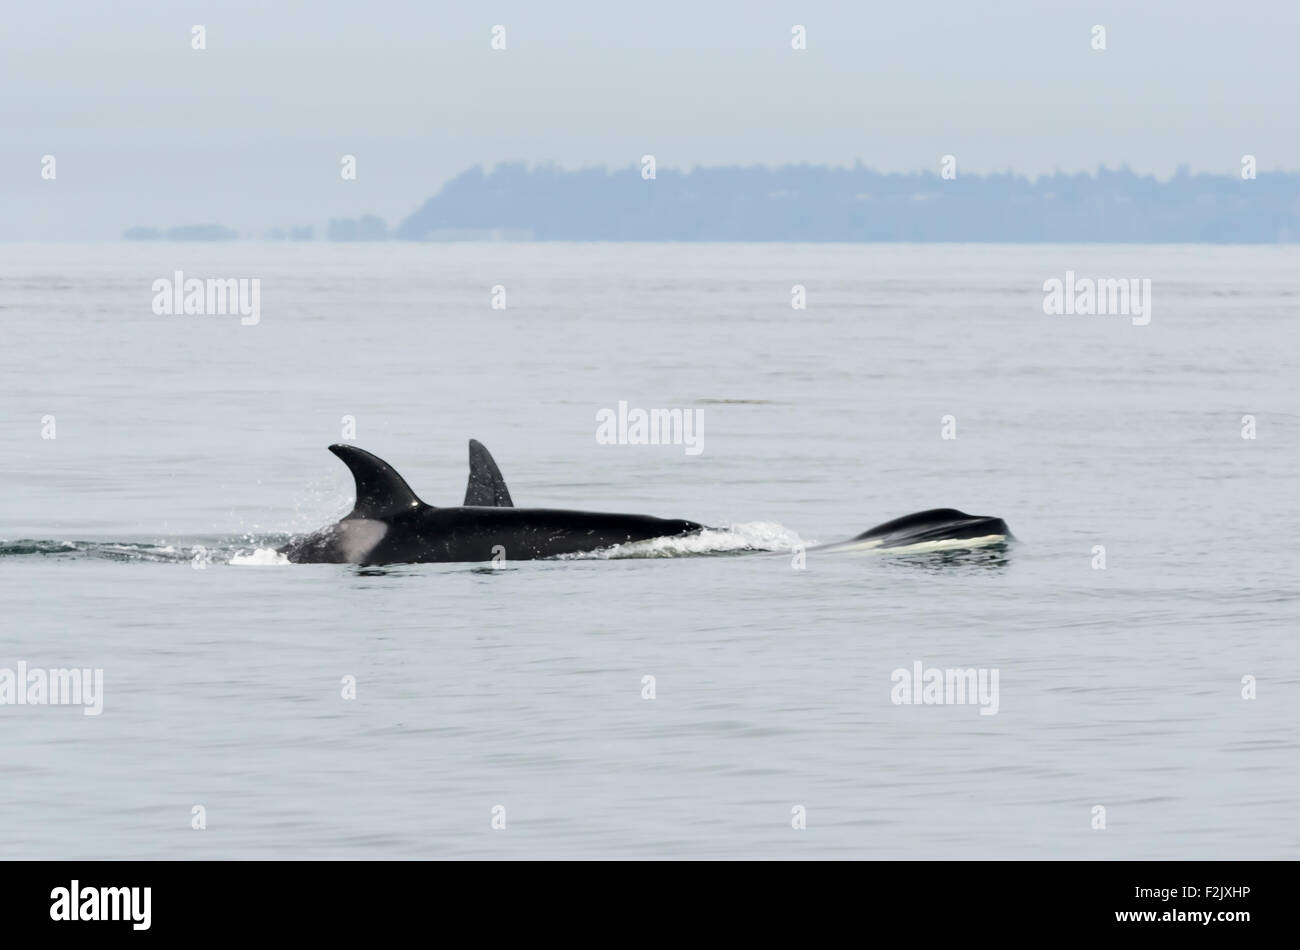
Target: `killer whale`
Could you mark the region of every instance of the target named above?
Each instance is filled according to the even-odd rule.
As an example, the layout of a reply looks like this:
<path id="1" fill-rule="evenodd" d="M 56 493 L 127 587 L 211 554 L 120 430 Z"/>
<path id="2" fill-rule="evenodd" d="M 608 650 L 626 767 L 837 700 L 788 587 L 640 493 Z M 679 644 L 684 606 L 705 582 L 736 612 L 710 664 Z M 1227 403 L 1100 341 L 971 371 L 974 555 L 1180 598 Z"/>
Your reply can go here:
<path id="1" fill-rule="evenodd" d="M 951 508 L 927 510 L 904 516 L 876 526 L 849 540 L 821 546 L 813 549 L 824 551 L 866 551 L 879 550 L 897 553 L 907 549 L 918 551 L 935 551 L 1005 544 L 1014 538 L 1003 519 L 991 516 L 976 516 Z"/>
<path id="2" fill-rule="evenodd" d="M 375 455 L 350 445 L 335 444 L 328 448 L 350 468 L 357 486 L 354 509 L 339 522 L 277 549 L 293 563 L 353 563 L 367 565 L 402 563 L 528 560 L 593 551 L 629 542 L 691 534 L 704 529 L 696 522 L 639 515 L 552 509 L 515 507 L 494 459 L 479 442 L 470 441 L 470 475 L 463 506 L 438 508 L 419 499 L 396 470 Z"/>
<path id="3" fill-rule="evenodd" d="M 347 465 L 355 480 L 356 500 L 352 511 L 337 523 L 293 540 L 278 549 L 291 563 L 348 563 L 367 565 L 403 563 L 529 560 L 595 551 L 631 542 L 696 534 L 706 527 L 693 521 L 639 515 L 542 508 L 516 508 L 495 460 L 480 442 L 469 440 L 470 471 L 463 505 L 439 508 L 422 501 L 389 463 L 360 448 L 339 443 L 328 448 Z M 871 551 L 940 550 L 1005 544 L 1012 536 L 1001 518 L 969 515 L 947 507 L 919 512 L 876 526 L 851 539 L 808 549 L 818 551 Z"/>

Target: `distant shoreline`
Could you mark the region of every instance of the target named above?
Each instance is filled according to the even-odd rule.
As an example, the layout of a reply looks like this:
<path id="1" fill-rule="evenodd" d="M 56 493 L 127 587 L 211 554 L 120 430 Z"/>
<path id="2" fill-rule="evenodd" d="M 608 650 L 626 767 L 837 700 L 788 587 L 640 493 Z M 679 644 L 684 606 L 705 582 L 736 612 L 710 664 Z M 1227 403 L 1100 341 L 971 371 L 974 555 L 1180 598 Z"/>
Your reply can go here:
<path id="1" fill-rule="evenodd" d="M 1300 241 L 1300 172 L 1242 172 L 1240 176 L 1179 173 L 1164 181 L 1123 169 L 1030 178 L 1011 173 L 962 176 L 959 171 L 882 174 L 863 167 L 812 166 L 699 168 L 686 172 L 642 168 L 569 170 L 518 163 L 467 169 L 395 226 L 375 215 L 330 220 L 321 238 L 313 225 L 277 228 L 259 235 L 243 235 L 215 223 L 168 228 L 134 227 L 122 233 L 125 240 L 209 241 L 260 238 L 275 241 L 523 241 L 741 243 L 918 243 L 1273 244 Z"/>

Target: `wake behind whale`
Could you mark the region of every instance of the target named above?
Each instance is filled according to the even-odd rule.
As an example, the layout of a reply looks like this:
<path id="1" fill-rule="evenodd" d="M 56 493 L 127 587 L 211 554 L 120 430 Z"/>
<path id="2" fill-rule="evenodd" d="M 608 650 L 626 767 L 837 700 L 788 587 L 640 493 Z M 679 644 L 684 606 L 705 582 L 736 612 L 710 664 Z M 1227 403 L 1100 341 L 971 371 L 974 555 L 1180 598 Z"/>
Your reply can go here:
<path id="1" fill-rule="evenodd" d="M 277 551 L 291 563 L 350 563 L 362 565 L 520 560 L 595 555 L 665 542 L 679 547 L 716 530 L 693 521 L 639 515 L 542 508 L 516 508 L 497 465 L 481 442 L 469 441 L 470 474 L 463 505 L 439 508 L 421 500 L 392 466 L 373 454 L 349 445 L 336 444 L 329 447 L 353 472 L 357 499 L 351 512 L 338 522 L 286 544 Z M 922 511 L 880 525 L 846 541 L 809 548 L 820 551 L 897 552 L 957 550 L 1005 544 L 1012 536 L 1001 518 L 969 515 L 951 508 Z"/>

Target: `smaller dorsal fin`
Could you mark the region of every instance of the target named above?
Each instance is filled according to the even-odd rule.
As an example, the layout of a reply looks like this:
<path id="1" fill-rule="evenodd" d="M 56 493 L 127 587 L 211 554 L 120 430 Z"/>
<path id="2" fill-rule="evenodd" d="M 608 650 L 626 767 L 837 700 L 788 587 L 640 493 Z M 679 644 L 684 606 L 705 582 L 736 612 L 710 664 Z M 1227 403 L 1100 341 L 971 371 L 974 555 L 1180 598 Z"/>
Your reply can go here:
<path id="1" fill-rule="evenodd" d="M 334 444 L 328 448 L 349 467 L 355 479 L 356 501 L 349 518 L 382 519 L 423 505 L 401 476 L 387 463 L 373 454 L 350 445 Z"/>
<path id="2" fill-rule="evenodd" d="M 487 449 L 478 441 L 471 439 L 469 443 L 469 463 L 470 469 L 464 505 L 480 507 L 514 507 L 510 495 L 499 469 Z"/>

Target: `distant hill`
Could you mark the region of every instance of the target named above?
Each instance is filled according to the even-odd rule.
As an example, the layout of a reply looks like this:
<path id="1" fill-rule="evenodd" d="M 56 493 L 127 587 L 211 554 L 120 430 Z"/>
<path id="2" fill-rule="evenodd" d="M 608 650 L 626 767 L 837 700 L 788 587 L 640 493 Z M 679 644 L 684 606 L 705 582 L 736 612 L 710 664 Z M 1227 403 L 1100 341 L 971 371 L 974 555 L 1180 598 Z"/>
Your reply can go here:
<path id="1" fill-rule="evenodd" d="M 365 241 L 386 240 L 389 236 L 386 221 L 374 215 L 365 215 L 358 219 L 331 219 L 327 233 L 328 241 Z"/>
<path id="2" fill-rule="evenodd" d="M 215 224 L 176 226 L 168 229 L 145 227 L 132 227 L 123 232 L 123 237 L 128 240 L 206 241 L 234 240 L 239 237 L 237 231 Z"/>
<path id="3" fill-rule="evenodd" d="M 1167 182 L 1121 170 L 1045 176 L 1033 180 L 1013 174 L 965 175 L 946 181 L 936 173 L 882 174 L 859 165 L 852 168 L 813 166 L 699 168 L 686 173 L 661 168 L 655 180 L 643 180 L 639 167 L 571 171 L 513 163 L 487 171 L 478 166 L 460 174 L 401 223 L 390 236 L 414 241 L 501 236 L 541 240 L 680 241 L 1132 242 L 1265 243 L 1300 240 L 1300 173 L 1263 173 L 1251 181 L 1227 175 L 1178 173 Z"/>

